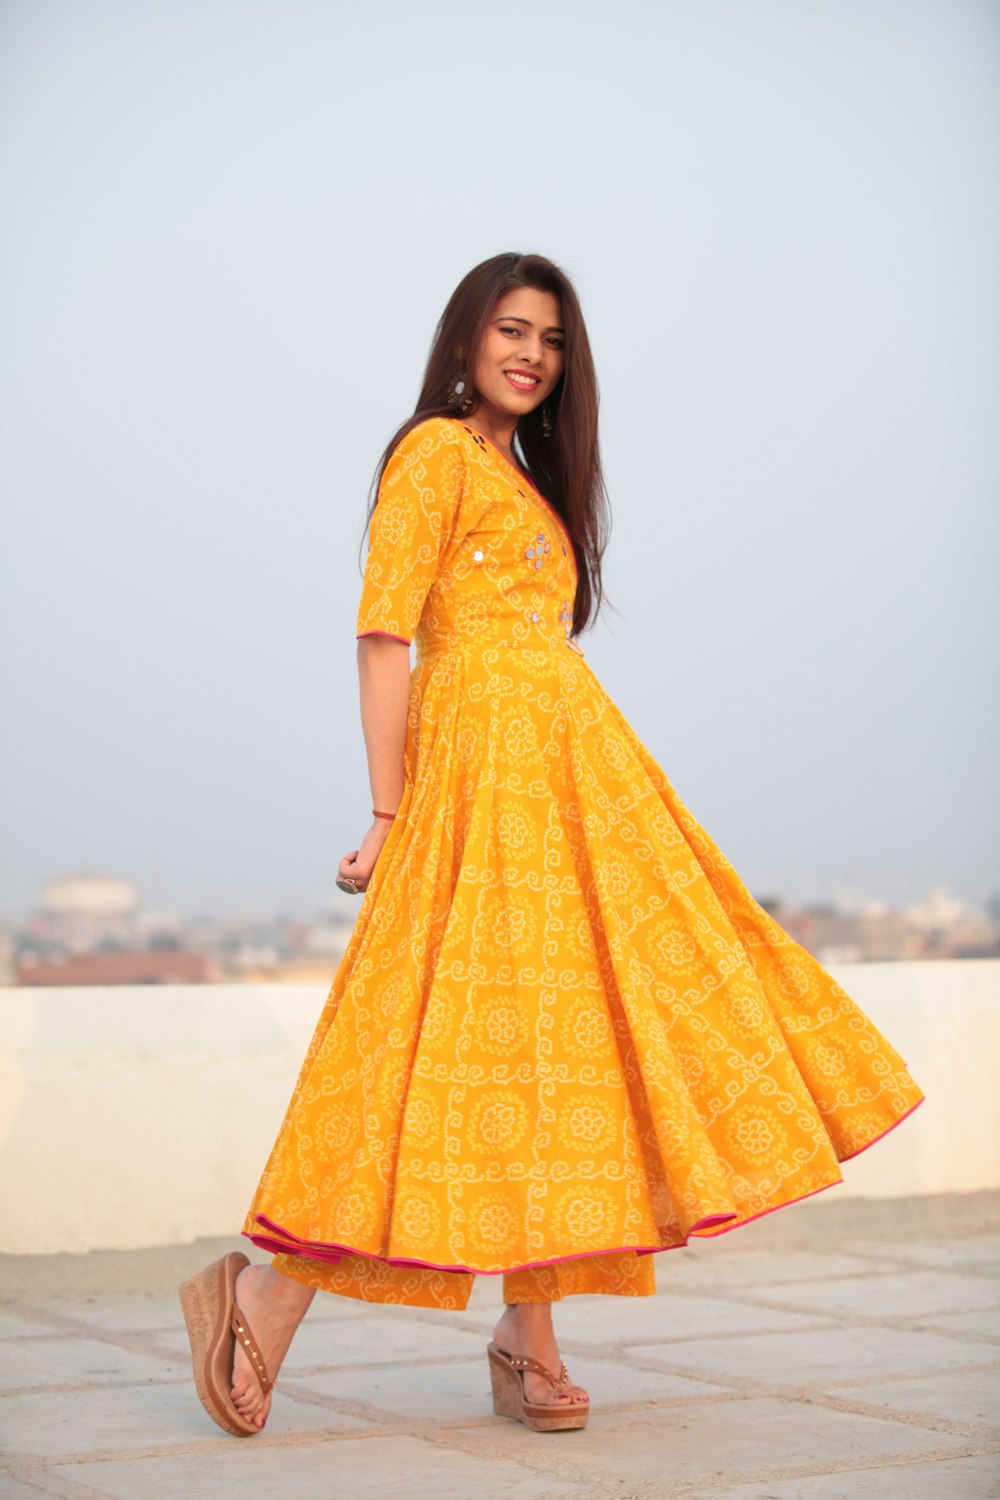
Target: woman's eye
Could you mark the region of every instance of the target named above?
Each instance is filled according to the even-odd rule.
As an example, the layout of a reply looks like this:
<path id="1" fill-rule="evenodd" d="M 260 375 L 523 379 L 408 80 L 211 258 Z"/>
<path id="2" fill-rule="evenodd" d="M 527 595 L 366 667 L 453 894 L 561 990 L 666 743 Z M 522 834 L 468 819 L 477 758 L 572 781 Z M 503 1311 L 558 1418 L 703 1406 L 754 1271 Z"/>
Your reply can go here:
<path id="1" fill-rule="evenodd" d="M 523 337 L 523 330 L 516 326 L 510 326 L 498 325 L 500 333 L 519 337 Z M 545 341 L 551 347 L 557 350 L 562 350 L 566 344 L 564 338 L 553 336 L 548 336 Z"/>

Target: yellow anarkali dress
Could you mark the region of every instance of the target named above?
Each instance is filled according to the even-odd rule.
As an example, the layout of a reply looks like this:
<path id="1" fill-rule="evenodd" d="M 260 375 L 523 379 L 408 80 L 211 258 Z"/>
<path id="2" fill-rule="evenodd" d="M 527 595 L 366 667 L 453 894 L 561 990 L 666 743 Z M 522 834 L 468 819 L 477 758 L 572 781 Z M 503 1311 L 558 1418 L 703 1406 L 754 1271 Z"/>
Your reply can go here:
<path id="1" fill-rule="evenodd" d="M 356 631 L 416 641 L 406 732 L 404 793 L 365 895 L 243 1230 L 286 1274 L 333 1292 L 379 1301 L 462 1308 L 475 1274 L 503 1275 L 506 1301 L 542 1301 L 579 1291 L 640 1295 L 654 1291 L 653 1253 L 728 1230 L 843 1181 L 840 1166 L 904 1119 L 924 1098 L 899 1055 L 831 975 L 758 904 L 599 683 L 570 632 L 577 572 L 572 545 L 557 513 L 490 442 L 457 418 L 430 418 L 408 433 L 389 460 L 373 515 Z"/>

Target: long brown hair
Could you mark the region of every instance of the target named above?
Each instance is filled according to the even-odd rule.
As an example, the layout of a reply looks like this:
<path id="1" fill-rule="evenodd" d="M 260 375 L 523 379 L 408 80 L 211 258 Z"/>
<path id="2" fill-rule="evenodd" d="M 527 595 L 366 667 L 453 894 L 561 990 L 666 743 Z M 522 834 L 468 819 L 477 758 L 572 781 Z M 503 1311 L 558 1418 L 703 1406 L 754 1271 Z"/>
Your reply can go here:
<path id="1" fill-rule="evenodd" d="M 577 294 L 566 272 L 542 255 L 506 252 L 474 266 L 455 289 L 437 325 L 415 411 L 395 432 L 379 460 L 372 486 L 373 494 L 364 526 L 366 531 L 376 504 L 379 484 L 391 455 L 404 436 L 426 418 L 445 416 L 460 417 L 460 401 L 476 396 L 471 377 L 486 328 L 499 298 L 517 287 L 528 287 L 553 294 L 559 300 L 565 336 L 564 370 L 547 403 L 552 426 L 551 437 L 544 438 L 540 406 L 518 421 L 515 437 L 524 466 L 539 491 L 559 514 L 572 541 L 578 573 L 572 632 L 577 635 L 598 616 L 604 597 L 600 566 L 610 533 L 610 511 L 601 467 L 598 437 L 599 394 L 590 346 Z M 454 386 L 464 379 L 465 391 L 457 397 Z"/>

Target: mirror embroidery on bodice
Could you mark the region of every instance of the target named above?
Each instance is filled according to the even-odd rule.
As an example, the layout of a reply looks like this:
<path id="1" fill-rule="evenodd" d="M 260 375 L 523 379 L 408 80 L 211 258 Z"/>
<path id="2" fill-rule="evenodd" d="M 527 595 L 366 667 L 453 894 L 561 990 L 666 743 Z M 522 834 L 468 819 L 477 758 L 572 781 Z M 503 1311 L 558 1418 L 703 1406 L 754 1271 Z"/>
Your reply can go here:
<path id="1" fill-rule="evenodd" d="M 541 568 L 546 554 L 551 550 L 549 541 L 545 538 L 544 533 L 539 531 L 532 545 L 527 548 L 524 554 L 525 558 L 533 561 L 533 565 L 536 570 Z"/>

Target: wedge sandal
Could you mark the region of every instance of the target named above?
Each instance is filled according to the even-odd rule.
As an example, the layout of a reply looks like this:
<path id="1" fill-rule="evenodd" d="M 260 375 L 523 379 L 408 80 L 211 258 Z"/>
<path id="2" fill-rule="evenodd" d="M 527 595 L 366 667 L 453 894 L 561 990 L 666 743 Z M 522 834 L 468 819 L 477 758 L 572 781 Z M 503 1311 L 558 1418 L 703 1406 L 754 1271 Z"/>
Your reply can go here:
<path id="1" fill-rule="evenodd" d="M 242 1343 L 262 1391 L 266 1395 L 274 1385 L 250 1328 L 235 1300 L 236 1277 L 250 1262 L 242 1252 L 231 1252 L 182 1284 L 179 1295 L 190 1341 L 195 1384 L 202 1406 L 216 1424 L 230 1434 L 241 1437 L 258 1435 L 261 1429 L 241 1417 L 231 1398 L 234 1358 L 237 1339 Z"/>
<path id="2" fill-rule="evenodd" d="M 568 1372 L 565 1362 L 561 1364 L 559 1376 L 555 1377 L 548 1368 L 531 1358 L 513 1356 L 501 1350 L 492 1340 L 487 1348 L 492 1388 L 494 1413 L 521 1421 L 531 1431 L 577 1430 L 586 1427 L 589 1414 L 589 1401 L 546 1404 L 533 1403 L 526 1400 L 524 1392 L 524 1371 L 530 1371 L 545 1377 L 556 1391 L 563 1391 L 568 1381 Z"/>

